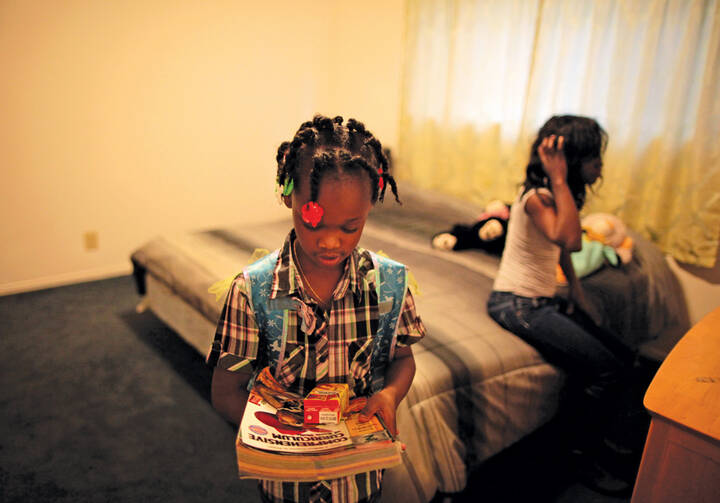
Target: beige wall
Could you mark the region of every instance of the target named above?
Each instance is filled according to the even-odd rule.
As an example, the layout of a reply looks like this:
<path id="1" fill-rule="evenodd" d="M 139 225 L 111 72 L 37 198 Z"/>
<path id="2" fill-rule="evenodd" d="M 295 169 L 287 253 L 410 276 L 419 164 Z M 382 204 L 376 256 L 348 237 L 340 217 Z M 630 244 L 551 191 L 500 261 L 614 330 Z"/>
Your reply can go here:
<path id="1" fill-rule="evenodd" d="M 140 0 L 71 1 L 35 0 L 31 2 L 0 1 L 0 110 L 0 167 L 3 181 L 0 185 L 0 294 L 32 289 L 129 272 L 129 253 L 155 234 L 274 218 L 284 213 L 274 198 L 274 156 L 278 143 L 291 137 L 298 125 L 316 112 L 360 118 L 388 147 L 396 146 L 403 30 L 403 0 L 340 1 L 206 1 Z M 86 252 L 82 235 L 90 230 L 98 233 L 99 249 Z"/>
<path id="2" fill-rule="evenodd" d="M 314 112 L 358 117 L 388 146 L 396 147 L 400 97 L 404 0 L 323 1 L 116 0 L 0 1 L 0 172 L 0 294 L 9 293 L 130 272 L 130 251 L 157 234 L 274 218 L 285 213 L 273 196 L 275 148 Z M 720 264 L 710 271 L 676 267 L 695 322 L 720 303 Z M 92 252 L 84 250 L 83 233 L 97 230 L 100 248 Z"/>
<path id="3" fill-rule="evenodd" d="M 680 281 L 687 301 L 690 320 L 693 325 L 709 313 L 720 306 L 720 249 L 718 255 L 714 268 L 705 268 L 677 263 L 673 258 L 667 258 L 670 266 Z"/>

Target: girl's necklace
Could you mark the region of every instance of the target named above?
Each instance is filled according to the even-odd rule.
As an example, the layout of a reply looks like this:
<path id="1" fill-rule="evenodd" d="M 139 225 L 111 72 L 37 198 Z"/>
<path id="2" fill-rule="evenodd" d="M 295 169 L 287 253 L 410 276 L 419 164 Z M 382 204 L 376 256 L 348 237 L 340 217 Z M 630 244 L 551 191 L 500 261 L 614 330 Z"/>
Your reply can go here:
<path id="1" fill-rule="evenodd" d="M 297 266 L 299 272 L 304 284 L 308 287 L 312 295 L 320 305 L 324 305 L 322 298 L 314 289 L 310 283 L 302 268 L 296 246 L 296 240 L 293 243 L 293 249 L 295 257 L 295 262 Z"/>

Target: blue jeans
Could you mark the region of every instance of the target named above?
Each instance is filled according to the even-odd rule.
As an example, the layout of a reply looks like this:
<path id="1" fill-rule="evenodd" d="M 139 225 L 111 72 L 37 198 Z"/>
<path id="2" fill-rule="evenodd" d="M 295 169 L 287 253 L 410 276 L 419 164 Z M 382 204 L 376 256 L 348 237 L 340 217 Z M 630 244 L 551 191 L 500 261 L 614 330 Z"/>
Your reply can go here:
<path id="1" fill-rule="evenodd" d="M 573 315 L 564 314 L 559 299 L 544 297 L 521 297 L 508 292 L 493 291 L 490 296 L 487 303 L 488 314 L 501 326 L 520 337 L 539 351 L 548 362 L 564 370 L 569 376 L 571 385 L 582 390 L 588 395 L 604 402 L 618 393 L 618 388 L 622 383 L 622 373 L 627 370 L 631 352 L 626 348 L 611 334 L 594 324 L 589 317 L 579 312 Z"/>
<path id="2" fill-rule="evenodd" d="M 559 413 L 561 420 L 567 422 L 566 434 L 571 449 L 594 450 L 601 438 L 615 435 L 613 424 L 622 407 L 621 403 L 626 392 L 635 355 L 633 351 L 619 341 L 615 335 L 595 324 L 590 317 L 579 311 L 569 314 L 564 313 L 563 299 L 542 297 L 533 298 L 518 296 L 511 293 L 494 291 L 490 296 L 487 303 L 488 314 L 501 326 L 520 337 L 538 350 L 548 362 L 564 370 L 568 376 L 568 383 Z"/>

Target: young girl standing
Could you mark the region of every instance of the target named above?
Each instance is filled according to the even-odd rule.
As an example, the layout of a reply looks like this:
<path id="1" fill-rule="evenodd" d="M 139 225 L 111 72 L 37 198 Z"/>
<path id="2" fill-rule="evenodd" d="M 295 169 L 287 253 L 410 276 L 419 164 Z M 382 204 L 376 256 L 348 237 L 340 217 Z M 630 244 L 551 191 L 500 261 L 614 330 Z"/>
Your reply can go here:
<path id="1" fill-rule="evenodd" d="M 291 391 L 305 396 L 318 382 L 348 383 L 354 395 L 369 397 L 361 416 L 381 415 L 392 432 L 397 435 L 395 416 L 397 407 L 406 394 L 414 377 L 415 366 L 411 345 L 425 336 L 425 329 L 415 310 L 413 298 L 407 288 L 402 294 L 401 307 L 389 357 L 380 369 L 372 357 L 378 342 L 379 303 L 376 288 L 377 256 L 357 246 L 372 206 L 378 199 L 382 201 L 388 185 L 398 200 L 396 183 L 388 171 L 388 163 L 379 141 L 357 121 L 318 116 L 300 126 L 293 139 L 279 146 L 277 179 L 284 204 L 292 211 L 293 227 L 273 259 L 272 280 L 263 286 L 270 301 L 291 300 L 300 307 L 288 311 L 284 329 L 287 335 L 281 354 L 274 354 L 267 333 L 254 310 L 246 274 L 237 275 L 230 289 L 218 325 L 215 339 L 207 361 L 215 366 L 211 390 L 213 406 L 232 423 L 240 424 L 248 395 L 246 388 L 253 374 L 268 365 L 278 381 Z M 334 480 L 306 482 L 260 480 L 260 494 L 264 502 L 350 502 L 379 501 L 382 471 L 374 471 Z"/>
<path id="2" fill-rule="evenodd" d="M 595 325 L 583 313 L 588 311 L 582 288 L 573 268 L 569 253 L 580 249 L 582 233 L 579 212 L 585 202 L 586 191 L 601 175 L 603 154 L 607 141 L 607 135 L 597 122 L 589 118 L 576 116 L 554 116 L 543 125 L 532 147 L 525 180 L 511 209 L 507 238 L 498 273 L 487 306 L 489 315 L 499 324 L 531 344 L 549 361 L 567 372 L 570 385 L 580 390 L 581 402 L 574 401 L 573 421 L 580 430 L 575 440 L 583 439 L 582 444 L 570 445 L 594 458 L 600 448 L 609 416 L 613 414 L 623 371 L 629 366 L 631 355 L 613 336 Z M 556 299 L 556 269 L 558 261 L 569 282 L 569 306 Z M 627 484 L 614 484 L 620 490 L 627 490 Z"/>

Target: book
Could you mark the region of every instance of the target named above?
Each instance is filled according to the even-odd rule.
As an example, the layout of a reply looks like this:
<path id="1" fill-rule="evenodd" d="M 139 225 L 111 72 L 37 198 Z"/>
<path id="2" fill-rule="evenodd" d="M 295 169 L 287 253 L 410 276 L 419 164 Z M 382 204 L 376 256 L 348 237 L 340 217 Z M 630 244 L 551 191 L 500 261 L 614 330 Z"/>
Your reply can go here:
<path id="1" fill-rule="evenodd" d="M 276 410 L 257 393 L 251 391 L 236 439 L 236 452 L 240 478 L 256 478 L 280 480 L 312 481 L 342 477 L 372 470 L 392 467 L 402 463 L 402 450 L 400 442 L 395 439 L 376 415 L 366 422 L 359 422 L 359 413 L 352 414 L 335 424 L 317 424 L 297 426 L 290 426 L 282 423 L 277 419 Z"/>

